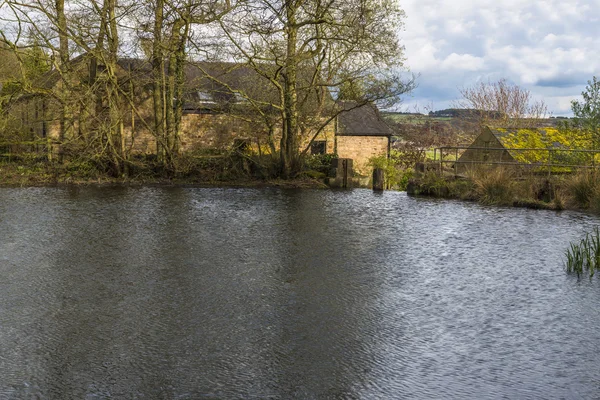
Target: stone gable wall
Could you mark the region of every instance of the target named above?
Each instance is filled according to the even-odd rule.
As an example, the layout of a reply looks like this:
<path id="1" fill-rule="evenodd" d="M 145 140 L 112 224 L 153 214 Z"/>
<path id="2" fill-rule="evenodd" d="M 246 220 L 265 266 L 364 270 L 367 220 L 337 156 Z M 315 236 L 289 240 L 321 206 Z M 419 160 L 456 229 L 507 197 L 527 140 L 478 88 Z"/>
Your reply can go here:
<path id="1" fill-rule="evenodd" d="M 389 138 L 385 136 L 337 136 L 336 140 L 337 144 L 337 155 L 341 158 L 348 158 L 353 159 L 353 166 L 355 173 L 369 177 L 372 172 L 372 168 L 368 166 L 369 158 L 377 156 L 387 156 L 388 152 L 388 148 Z"/>

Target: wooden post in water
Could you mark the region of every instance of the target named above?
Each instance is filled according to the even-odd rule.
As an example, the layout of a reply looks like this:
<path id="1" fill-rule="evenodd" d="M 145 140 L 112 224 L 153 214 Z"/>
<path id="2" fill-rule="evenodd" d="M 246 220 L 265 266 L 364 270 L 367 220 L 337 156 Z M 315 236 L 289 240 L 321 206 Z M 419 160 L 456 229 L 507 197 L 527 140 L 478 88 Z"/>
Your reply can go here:
<path id="1" fill-rule="evenodd" d="M 373 171 L 373 190 L 376 191 L 383 191 L 384 189 L 384 183 L 385 179 L 384 170 L 380 168 L 375 168 Z"/>
<path id="2" fill-rule="evenodd" d="M 353 184 L 353 160 L 344 158 L 336 158 L 331 160 L 331 166 L 329 174 L 328 184 L 332 187 L 343 188 L 351 188 Z"/>

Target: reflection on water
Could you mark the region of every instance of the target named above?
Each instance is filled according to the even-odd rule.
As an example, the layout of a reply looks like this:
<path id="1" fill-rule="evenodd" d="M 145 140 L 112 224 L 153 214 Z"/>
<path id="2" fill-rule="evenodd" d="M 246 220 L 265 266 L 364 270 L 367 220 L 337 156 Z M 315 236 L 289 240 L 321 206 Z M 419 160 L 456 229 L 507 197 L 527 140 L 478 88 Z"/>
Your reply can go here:
<path id="1" fill-rule="evenodd" d="M 488 208 L 466 203 L 410 198 L 401 193 L 376 194 L 362 189 L 348 192 L 296 190 L 101 187 L 72 188 L 0 189 L 0 398 L 365 398 L 595 398 L 600 392 L 600 334 L 599 283 L 566 276 L 562 268 L 563 249 L 598 223 L 598 219 L 577 213 Z"/>

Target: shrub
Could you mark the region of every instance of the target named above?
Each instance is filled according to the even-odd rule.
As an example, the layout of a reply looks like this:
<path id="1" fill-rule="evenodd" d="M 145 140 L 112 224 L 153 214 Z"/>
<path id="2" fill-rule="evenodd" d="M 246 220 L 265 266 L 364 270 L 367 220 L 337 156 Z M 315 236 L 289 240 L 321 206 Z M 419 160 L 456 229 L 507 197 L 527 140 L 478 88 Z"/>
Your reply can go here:
<path id="1" fill-rule="evenodd" d="M 416 185 L 415 194 L 422 194 L 429 195 L 437 197 L 444 197 L 449 195 L 450 191 L 448 183 L 445 179 L 434 171 L 429 171 L 422 175 L 419 182 L 412 181 Z"/>
<path id="2" fill-rule="evenodd" d="M 376 156 L 369 159 L 368 165 L 374 169 L 383 169 L 384 173 L 385 181 L 385 188 L 389 189 L 397 188 L 402 178 L 402 174 L 395 164 L 394 160 L 385 156 Z"/>
<path id="3" fill-rule="evenodd" d="M 449 189 L 449 193 L 450 197 L 457 198 L 464 200 L 476 200 L 477 198 L 475 190 L 475 186 L 472 180 L 466 179 L 456 179 L 450 183 Z"/>
<path id="4" fill-rule="evenodd" d="M 331 163 L 334 158 L 338 158 L 336 154 L 318 154 L 316 155 L 311 155 L 307 156 L 304 160 L 304 170 L 312 171 L 316 171 L 327 175 L 331 167 Z"/>
<path id="5" fill-rule="evenodd" d="M 598 184 L 598 172 L 592 171 L 582 170 L 572 176 L 566 181 L 565 186 L 566 189 L 569 194 L 570 201 L 573 206 L 578 208 L 585 209 L 589 208 L 594 197 L 599 197 Z"/>
<path id="6" fill-rule="evenodd" d="M 511 172 L 509 170 L 502 168 L 495 168 L 490 170 L 485 170 L 473 177 L 473 181 L 475 188 L 476 195 L 481 203 L 491 205 L 509 205 L 513 203 L 515 197 L 513 179 Z"/>

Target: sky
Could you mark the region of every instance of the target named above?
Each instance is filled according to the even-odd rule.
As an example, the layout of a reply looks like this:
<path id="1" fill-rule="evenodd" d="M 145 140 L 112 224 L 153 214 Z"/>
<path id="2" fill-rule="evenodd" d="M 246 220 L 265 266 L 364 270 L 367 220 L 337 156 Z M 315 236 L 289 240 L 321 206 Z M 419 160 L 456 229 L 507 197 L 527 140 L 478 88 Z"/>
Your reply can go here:
<path id="1" fill-rule="evenodd" d="M 401 109 L 407 111 L 427 112 L 452 107 L 455 101 L 460 98 L 459 88 L 468 87 L 480 82 L 496 81 L 503 78 L 530 91 L 533 97 L 546 103 L 553 116 L 571 116 L 570 100 L 580 99 L 588 80 L 600 75 L 600 0 L 399 0 L 406 14 L 404 30 L 400 34 L 405 49 L 406 65 L 412 73 L 418 74 L 418 87 L 412 94 L 405 97 Z"/>

